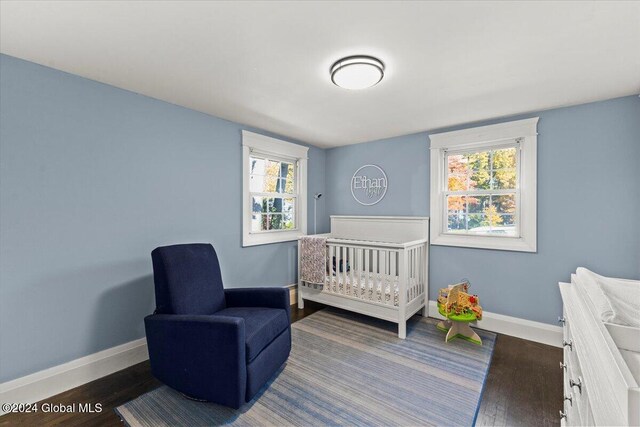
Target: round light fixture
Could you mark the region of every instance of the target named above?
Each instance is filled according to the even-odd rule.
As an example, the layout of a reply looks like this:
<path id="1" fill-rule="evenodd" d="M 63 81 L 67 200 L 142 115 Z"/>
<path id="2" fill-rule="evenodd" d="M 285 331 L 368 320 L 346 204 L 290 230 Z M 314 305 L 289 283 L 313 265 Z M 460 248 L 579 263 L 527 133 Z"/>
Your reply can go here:
<path id="1" fill-rule="evenodd" d="M 384 64 L 376 58 L 368 56 L 350 56 L 339 60 L 332 65 L 331 70 L 331 79 L 334 84 L 345 89 L 357 90 L 372 87 L 381 81 L 384 75 Z"/>

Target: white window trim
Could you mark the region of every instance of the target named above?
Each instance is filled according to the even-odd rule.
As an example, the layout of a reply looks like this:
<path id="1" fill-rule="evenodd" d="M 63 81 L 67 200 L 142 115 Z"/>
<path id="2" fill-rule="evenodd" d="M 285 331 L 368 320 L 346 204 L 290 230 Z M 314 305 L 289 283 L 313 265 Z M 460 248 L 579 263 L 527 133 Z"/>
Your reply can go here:
<path id="1" fill-rule="evenodd" d="M 437 245 L 530 252 L 537 252 L 537 124 L 539 117 L 529 119 L 430 135 L 430 163 L 431 167 L 430 180 L 430 199 L 431 221 L 430 234 L 431 244 Z M 520 150 L 520 172 L 519 187 L 520 195 L 519 218 L 520 237 L 457 235 L 444 232 L 445 219 L 444 215 L 445 163 L 446 150 L 479 149 L 491 147 L 511 140 L 519 140 Z"/>
<path id="2" fill-rule="evenodd" d="M 243 200 L 242 204 L 243 220 L 243 238 L 242 243 L 244 247 L 290 241 L 296 240 L 307 233 L 307 176 L 308 148 L 300 145 L 287 142 L 244 130 L 242 136 L 243 165 L 242 171 L 243 175 Z M 250 156 L 253 151 L 268 156 L 273 156 L 290 160 L 296 162 L 296 174 L 298 193 L 296 205 L 296 230 L 251 233 L 251 220 L 250 181 L 249 177 L 250 171 Z"/>

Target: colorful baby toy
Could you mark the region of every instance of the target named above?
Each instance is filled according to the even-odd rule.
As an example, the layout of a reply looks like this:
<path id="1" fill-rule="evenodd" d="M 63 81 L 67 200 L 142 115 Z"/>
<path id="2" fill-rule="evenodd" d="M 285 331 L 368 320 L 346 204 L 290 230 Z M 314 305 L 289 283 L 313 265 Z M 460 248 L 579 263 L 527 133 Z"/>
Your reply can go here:
<path id="1" fill-rule="evenodd" d="M 447 333 L 445 340 L 447 342 L 455 338 L 461 338 L 477 344 L 482 345 L 480 337 L 469 327 L 468 323 L 482 319 L 482 309 L 480 305 L 478 296 L 467 294 L 470 284 L 467 280 L 462 282 L 440 289 L 437 304 L 439 312 L 446 319 L 437 323 L 437 328 Z"/>

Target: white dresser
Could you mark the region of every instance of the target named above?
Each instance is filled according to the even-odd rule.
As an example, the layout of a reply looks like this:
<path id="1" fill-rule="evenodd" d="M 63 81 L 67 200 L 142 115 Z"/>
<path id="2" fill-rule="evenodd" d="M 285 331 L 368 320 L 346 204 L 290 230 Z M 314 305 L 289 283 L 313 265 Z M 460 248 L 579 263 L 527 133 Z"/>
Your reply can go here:
<path id="1" fill-rule="evenodd" d="M 603 322 L 595 315 L 593 307 L 585 294 L 579 291 L 575 283 L 559 283 L 563 304 L 563 317 L 559 319 L 564 326 L 564 360 L 560 363 L 564 373 L 564 408 L 560 415 L 562 425 L 573 426 L 595 425 L 602 426 L 640 425 L 640 389 Z"/>

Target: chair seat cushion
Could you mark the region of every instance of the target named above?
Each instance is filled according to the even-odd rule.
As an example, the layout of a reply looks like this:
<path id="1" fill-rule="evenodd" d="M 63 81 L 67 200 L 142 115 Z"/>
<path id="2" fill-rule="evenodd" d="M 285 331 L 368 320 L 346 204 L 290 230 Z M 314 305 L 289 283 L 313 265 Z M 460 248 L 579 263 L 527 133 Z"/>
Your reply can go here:
<path id="1" fill-rule="evenodd" d="M 245 322 L 246 348 L 246 355 L 247 363 L 251 362 L 266 347 L 284 331 L 289 327 L 290 321 L 285 310 L 281 309 L 256 307 L 230 307 L 216 312 L 214 316 L 223 316 L 243 318 Z"/>

